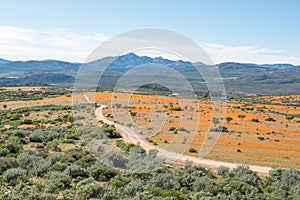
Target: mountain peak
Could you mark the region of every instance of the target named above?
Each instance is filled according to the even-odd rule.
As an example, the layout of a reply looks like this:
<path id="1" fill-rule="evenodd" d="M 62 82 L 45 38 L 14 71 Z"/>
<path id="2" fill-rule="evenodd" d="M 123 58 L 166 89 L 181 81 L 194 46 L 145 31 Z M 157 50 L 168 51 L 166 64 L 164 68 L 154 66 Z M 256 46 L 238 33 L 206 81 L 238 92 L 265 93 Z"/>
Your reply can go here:
<path id="1" fill-rule="evenodd" d="M 111 66 L 120 67 L 129 67 L 141 65 L 146 64 L 159 64 L 171 66 L 190 66 L 191 64 L 190 62 L 186 62 L 181 60 L 172 61 L 174 60 L 169 60 L 160 56 L 161 57 L 157 57 L 153 58 L 148 56 L 139 56 L 134 53 L 130 53 L 122 55 L 115 57 L 116 58 L 111 64 Z M 102 60 L 106 58 L 104 58 L 99 60 L 97 61 L 100 61 Z"/>

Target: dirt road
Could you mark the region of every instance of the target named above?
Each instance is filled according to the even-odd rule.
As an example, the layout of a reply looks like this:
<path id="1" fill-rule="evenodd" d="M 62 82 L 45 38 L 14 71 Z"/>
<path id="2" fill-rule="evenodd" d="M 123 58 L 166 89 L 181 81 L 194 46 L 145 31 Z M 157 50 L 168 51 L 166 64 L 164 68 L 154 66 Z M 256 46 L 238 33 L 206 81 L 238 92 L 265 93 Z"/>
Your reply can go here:
<path id="1" fill-rule="evenodd" d="M 226 166 L 233 169 L 241 164 L 231 163 L 225 162 L 212 160 L 199 158 L 180 154 L 175 152 L 160 148 L 150 143 L 141 135 L 137 133 L 128 127 L 115 123 L 105 118 L 103 114 L 103 109 L 107 106 L 101 105 L 95 111 L 98 120 L 102 120 L 103 122 L 111 125 L 115 125 L 116 129 L 119 131 L 122 136 L 124 141 L 133 143 L 138 144 L 147 151 L 154 149 L 158 149 L 158 156 L 165 158 L 169 163 L 178 163 L 182 164 L 187 161 L 191 161 L 196 164 L 209 168 L 215 169 L 221 166 Z M 259 166 L 255 165 L 248 165 L 252 171 L 254 171 L 262 175 L 267 175 L 271 169 L 270 167 Z M 89 99 L 87 95 L 83 95 L 86 102 L 93 103 Z"/>
<path id="2" fill-rule="evenodd" d="M 95 113 L 98 119 L 108 124 L 115 125 L 116 129 L 119 131 L 123 138 L 125 142 L 130 142 L 136 144 L 138 144 L 147 151 L 151 150 L 152 149 L 157 149 L 158 151 L 158 155 L 165 158 L 169 162 L 171 163 L 176 162 L 183 163 L 187 161 L 192 161 L 193 163 L 201 165 L 205 167 L 212 168 L 217 168 L 220 166 L 226 166 L 230 168 L 231 169 L 236 168 L 239 164 L 224 162 L 206 159 L 203 159 L 195 157 L 184 155 L 164 149 L 162 149 L 146 141 L 145 138 L 128 127 L 118 124 L 115 123 L 105 118 L 102 111 L 105 106 L 101 105 L 100 107 L 96 109 Z M 249 165 L 250 169 L 260 174 L 267 175 L 271 169 L 270 167 L 266 167 L 253 165 Z"/>

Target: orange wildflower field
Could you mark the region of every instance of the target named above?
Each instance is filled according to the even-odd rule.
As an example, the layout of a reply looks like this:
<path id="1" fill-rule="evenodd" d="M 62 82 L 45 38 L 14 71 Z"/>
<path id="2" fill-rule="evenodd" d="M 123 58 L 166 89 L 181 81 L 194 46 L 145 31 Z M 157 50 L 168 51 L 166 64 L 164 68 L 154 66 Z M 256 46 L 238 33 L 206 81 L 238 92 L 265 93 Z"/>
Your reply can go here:
<path id="1" fill-rule="evenodd" d="M 131 95 L 123 93 L 97 93 L 89 96 L 94 100 L 100 103 L 108 105 L 108 109 L 104 109 L 104 114 L 113 121 L 124 125 L 131 126 L 145 136 L 150 142 L 161 147 L 194 156 L 198 156 L 204 141 L 207 141 L 208 132 L 214 132 L 218 128 L 223 130 L 223 132 L 219 132 L 220 136 L 206 158 L 244 164 L 254 164 L 267 166 L 300 167 L 300 95 L 282 96 L 266 96 L 227 101 L 225 104 L 226 113 L 222 116 L 215 116 L 212 111 L 214 106 L 211 101 L 197 100 L 184 100 L 173 97 L 144 95 L 136 94 Z M 212 118 L 217 118 L 214 122 L 212 124 Z M 191 147 L 197 151 L 190 151 Z"/>
<path id="2" fill-rule="evenodd" d="M 170 96 L 159 96 L 142 94 L 140 93 L 131 95 L 126 93 L 116 93 L 105 92 L 101 93 L 87 93 L 89 99 L 99 104 L 103 104 L 109 107 L 103 111 L 106 118 L 134 129 L 145 137 L 150 142 L 157 146 L 189 155 L 199 157 L 199 153 L 205 142 L 210 140 L 208 133 L 215 133 L 219 136 L 211 144 L 211 150 L 204 158 L 243 164 L 254 164 L 267 166 L 300 167 L 300 95 L 250 97 L 239 99 L 232 99 L 226 102 L 223 106 L 226 112 L 223 113 L 215 109 L 215 105 L 210 100 L 182 99 Z M 52 98 L 45 98 L 41 100 L 0 102 L 0 105 L 5 104 L 10 108 L 16 108 L 36 105 L 53 104 L 61 104 L 72 105 L 72 99 L 79 100 L 84 103 L 83 94 L 74 94 L 72 97 L 68 96 L 64 96 Z M 214 132 L 217 130 L 223 130 L 223 132 Z M 212 119 L 217 117 L 217 121 Z M 197 151 L 191 151 L 192 148 Z"/>

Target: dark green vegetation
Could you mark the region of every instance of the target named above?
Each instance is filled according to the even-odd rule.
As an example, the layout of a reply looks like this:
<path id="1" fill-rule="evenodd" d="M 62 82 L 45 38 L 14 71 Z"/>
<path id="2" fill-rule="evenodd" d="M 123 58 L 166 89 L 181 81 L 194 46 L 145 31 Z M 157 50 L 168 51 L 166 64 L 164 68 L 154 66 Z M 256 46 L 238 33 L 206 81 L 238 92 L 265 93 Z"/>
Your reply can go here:
<path id="1" fill-rule="evenodd" d="M 246 166 L 241 166 L 231 171 L 225 167 L 218 167 L 217 174 L 200 166 L 193 166 L 187 162 L 184 167 L 168 168 L 163 165 L 163 160 L 156 157 L 156 151 L 150 151 L 147 155 L 141 147 L 121 142 L 117 144 L 123 151 L 106 152 L 102 148 L 98 149 L 99 155 L 97 159 L 81 145 L 77 145 L 76 148 L 63 152 L 51 144 L 55 141 L 59 144 L 64 144 L 64 138 L 74 129 L 70 128 L 55 128 L 48 130 L 37 130 L 32 133 L 24 130 L 18 130 L 2 132 L 2 140 L 6 141 L 1 145 L 1 149 L 7 149 L 5 154 L 1 153 L 0 162 L 0 199 L 39 199 L 43 200 L 62 199 L 180 199 L 250 199 L 300 199 L 300 171 L 295 169 L 274 168 L 267 177 L 260 178 Z M 32 142 L 46 144 L 44 148 L 38 148 L 34 150 L 23 150 L 21 140 L 30 140 L 30 136 L 37 131 L 40 139 Z"/>
<path id="2" fill-rule="evenodd" d="M 300 93 L 300 67 L 287 64 L 264 65 L 233 63 L 222 63 L 217 65 L 223 79 L 228 96 L 232 96 L 250 94 L 268 95 L 277 94 L 291 94 Z M 47 61 L 7 62 L 0 63 L 0 85 L 17 85 L 29 83 L 40 83 L 57 85 L 62 86 L 72 86 L 77 72 L 81 65 L 78 63 L 72 63 L 50 60 Z M 178 61 L 172 61 L 161 58 L 152 58 L 145 56 L 140 57 L 134 54 L 128 54 L 117 57 L 107 57 L 85 65 L 93 71 L 94 67 L 102 68 L 109 64 L 109 67 L 102 76 L 100 82 L 101 87 L 97 88 L 101 91 L 112 89 L 122 75 L 138 65 L 151 64 L 167 65 L 184 75 L 194 88 L 198 96 L 202 97 L 207 95 L 207 87 L 205 82 L 198 73 L 191 65 L 207 68 L 208 67 L 200 63 L 193 64 L 188 62 Z M 170 94 L 169 90 L 162 86 L 144 83 L 146 84 L 138 89 L 141 91 L 162 94 Z M 171 84 L 175 77 L 167 77 Z M 181 84 L 175 81 L 174 85 Z M 161 77 L 165 79 L 166 75 Z"/>
<path id="3" fill-rule="evenodd" d="M 29 86 L 33 88 L 31 90 L 27 90 L 25 91 L 21 89 L 15 90 L 10 90 L 10 87 L 2 88 L 0 88 L 0 101 L 5 102 L 3 101 L 23 100 L 35 100 L 60 96 L 65 95 L 71 95 L 71 93 L 69 90 L 62 88 L 54 87 L 40 86 L 36 85 L 34 86 Z M 37 87 L 41 87 L 43 88 L 36 89 L 35 86 Z"/>
<path id="4" fill-rule="evenodd" d="M 62 115 L 55 118 L 49 119 L 49 115 L 53 114 L 53 112 L 61 111 L 70 111 L 72 107 L 67 105 L 45 105 L 41 106 L 25 107 L 14 109 L 8 109 L 0 110 L 0 126 L 1 130 L 7 129 L 3 126 L 5 125 L 9 125 L 13 128 L 17 128 L 19 125 L 24 124 L 29 124 L 38 125 L 49 124 L 60 125 L 64 122 L 72 122 L 74 121 L 73 117 L 69 114 Z M 30 114 L 33 113 L 37 113 L 39 112 L 47 112 L 46 116 L 43 116 L 46 118 L 40 119 L 29 119 Z"/>

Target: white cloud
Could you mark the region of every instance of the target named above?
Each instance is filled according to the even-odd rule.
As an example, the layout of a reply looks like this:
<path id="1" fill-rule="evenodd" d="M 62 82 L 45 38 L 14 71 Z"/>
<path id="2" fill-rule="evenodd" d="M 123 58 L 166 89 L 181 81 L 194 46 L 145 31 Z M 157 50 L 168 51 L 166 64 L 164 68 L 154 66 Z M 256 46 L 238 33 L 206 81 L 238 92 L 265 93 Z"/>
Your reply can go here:
<path id="1" fill-rule="evenodd" d="M 203 48 L 208 54 L 214 62 L 214 63 L 229 62 L 255 63 L 260 64 L 288 63 L 296 65 L 300 65 L 300 57 L 295 57 L 282 55 L 286 51 L 280 50 L 275 50 L 258 46 L 259 45 L 245 46 L 231 46 L 219 44 L 207 43 L 202 45 Z"/>
<path id="2" fill-rule="evenodd" d="M 0 47 L 1 51 L 0 58 L 3 58 L 13 60 L 31 60 L 54 59 L 58 59 L 62 60 L 71 61 L 83 62 L 89 54 L 92 51 L 100 44 L 104 41 L 109 38 L 103 34 L 95 33 L 84 35 L 79 34 L 62 29 L 56 30 L 41 30 L 27 29 L 15 27 L 5 26 L 0 26 Z"/>
<path id="3" fill-rule="evenodd" d="M 91 52 L 104 41 L 110 38 L 104 34 L 100 33 L 80 34 L 63 29 L 49 30 L 42 30 L 30 29 L 8 26 L 0 26 L 0 50 L 1 48 L 0 58 L 3 58 L 13 60 L 32 60 L 55 59 L 78 62 L 84 62 Z M 242 46 L 230 46 L 221 44 L 205 43 L 200 45 L 208 54 L 214 63 L 229 62 L 258 63 L 289 63 L 297 65 L 300 65 L 300 57 L 285 56 L 283 50 L 274 50 L 256 45 Z M 161 52 L 161 54 L 149 51 L 151 52 L 136 52 L 144 55 L 157 56 L 161 55 L 170 59 L 180 59 L 175 55 L 169 55 L 171 54 Z"/>

